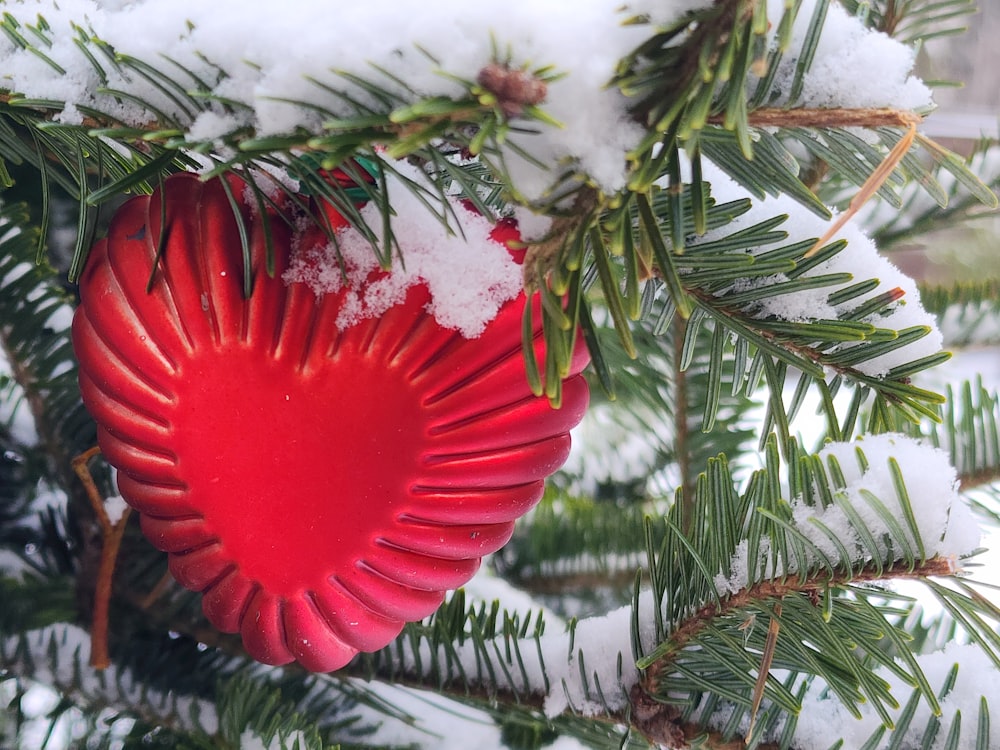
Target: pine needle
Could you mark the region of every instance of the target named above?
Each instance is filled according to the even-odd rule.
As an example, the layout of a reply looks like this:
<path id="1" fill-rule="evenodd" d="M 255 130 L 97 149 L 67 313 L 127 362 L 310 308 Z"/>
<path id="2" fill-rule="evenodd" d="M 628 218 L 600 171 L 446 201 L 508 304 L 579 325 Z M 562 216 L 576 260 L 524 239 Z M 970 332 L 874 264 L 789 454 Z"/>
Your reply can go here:
<path id="1" fill-rule="evenodd" d="M 875 195 L 906 155 L 916 138 L 916 122 L 913 122 L 904 135 L 879 166 L 866 181 L 850 203 L 848 209 L 835 220 L 827 231 L 813 246 L 805 255 L 806 259 L 816 253 L 830 241 L 857 213 L 870 198 Z"/>

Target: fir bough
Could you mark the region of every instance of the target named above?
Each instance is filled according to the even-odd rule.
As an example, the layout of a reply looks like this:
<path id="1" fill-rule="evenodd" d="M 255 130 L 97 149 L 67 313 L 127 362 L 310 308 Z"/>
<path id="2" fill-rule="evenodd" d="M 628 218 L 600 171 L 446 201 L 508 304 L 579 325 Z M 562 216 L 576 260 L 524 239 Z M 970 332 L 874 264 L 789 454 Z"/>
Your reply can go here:
<path id="1" fill-rule="evenodd" d="M 920 303 L 861 261 L 834 269 L 847 256 L 842 238 L 815 248 L 831 204 L 846 206 L 860 188 L 878 202 L 864 222 L 883 248 L 974 217 L 996 205 L 995 149 L 966 161 L 913 131 L 924 113 L 906 107 L 817 105 L 808 94 L 824 32 L 847 17 L 909 45 L 955 33 L 973 3 L 720 0 L 666 9 L 642 4 L 614 18 L 642 31 L 636 45 L 620 51 L 583 113 L 602 96 L 621 97 L 622 120 L 606 141 L 634 139 L 620 150 L 619 182 L 599 177 L 587 153 L 538 149 L 572 128 L 551 115 L 549 94 L 575 73 L 553 58 L 524 60 L 515 43 L 484 31 L 478 70 L 448 70 L 444 54 L 401 37 L 398 57 L 448 84 L 430 93 L 384 60 L 345 69 L 335 57 L 282 101 L 302 118 L 279 133 L 262 128 L 255 99 L 226 88 L 245 71 L 196 54 L 183 61 L 157 49 L 114 47 L 81 14 L 68 28 L 58 5 L 8 6 L 1 22 L 4 60 L 34 59 L 53 91 L 43 96 L 0 86 L 0 449 L 0 692 L 12 707 L 0 723 L 0 742 L 46 745 L 219 747 L 434 746 L 445 738 L 414 695 L 496 725 L 495 741 L 511 748 L 542 748 L 565 736 L 591 747 L 918 747 L 986 748 L 996 743 L 997 604 L 992 588 L 964 576 L 975 564 L 974 546 L 942 547 L 944 528 L 927 529 L 924 467 L 863 443 L 851 457 L 861 478 L 884 470 L 886 482 L 872 489 L 821 445 L 902 432 L 947 451 L 962 495 L 945 488 L 937 499 L 955 526 L 969 501 L 995 524 L 998 474 L 997 394 L 978 381 L 931 388 L 922 378 L 948 355 L 914 348 L 933 339 L 934 321 L 894 325 Z M 89 248 L 123 195 L 149 192 L 180 170 L 242 174 L 258 207 L 289 223 L 310 198 L 338 209 L 386 269 L 405 261 L 405 240 L 393 231 L 400 190 L 415 196 L 427 214 L 454 230 L 452 195 L 492 218 L 510 214 L 545 225 L 527 242 L 524 288 L 541 297 L 546 356 L 526 345 L 526 375 L 554 404 L 575 341 L 582 335 L 593 359 L 594 414 L 634 431 L 649 448 L 640 467 L 586 451 L 488 566 L 489 572 L 385 648 L 330 676 L 261 668 L 204 621 L 197 598 L 167 577 L 165 557 L 144 542 L 133 520 L 122 543 L 111 609 L 111 668 L 101 673 L 87 664 L 100 532 L 71 461 L 95 443 L 95 426 L 81 405 L 67 320 Z M 953 342 L 998 340 L 994 280 L 952 288 L 924 285 L 923 302 Z M 953 669 L 934 651 L 956 638 L 970 643 Z M 77 74 L 94 83 L 76 99 L 55 94 Z M 846 724 L 813 733 L 818 711 L 839 711 Z M 31 713 L 34 695 L 58 696 L 46 719 Z M 917 582 L 921 602 L 887 587 L 894 581 Z M 96 463 L 100 490 L 113 493 L 110 471 Z M 885 158 L 912 136 L 916 146 L 891 164 Z M 525 177 L 532 168 L 545 175 L 545 189 Z M 68 233 L 66 258 L 49 250 Z M 405 177 L 414 164 L 427 179 Z"/>

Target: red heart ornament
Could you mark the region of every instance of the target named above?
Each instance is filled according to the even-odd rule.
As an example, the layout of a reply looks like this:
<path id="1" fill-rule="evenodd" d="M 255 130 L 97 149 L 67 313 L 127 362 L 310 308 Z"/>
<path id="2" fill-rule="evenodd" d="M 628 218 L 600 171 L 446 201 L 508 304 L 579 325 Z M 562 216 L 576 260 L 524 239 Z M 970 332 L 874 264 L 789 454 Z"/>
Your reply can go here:
<path id="1" fill-rule="evenodd" d="M 520 345 L 524 294 L 505 304 L 480 337 L 471 340 L 440 326 L 427 310 L 429 291 L 420 284 L 384 314 L 339 331 L 335 323 L 344 292 L 317 296 L 303 284 L 287 284 L 280 279 L 295 246 L 328 241 L 316 228 L 294 231 L 279 219 L 269 222 L 277 272 L 270 277 L 265 269 L 266 232 L 237 178 L 205 180 L 187 174 L 170 177 L 154 195 L 130 199 L 113 218 L 107 237 L 96 244 L 80 282 L 81 302 L 72 325 L 84 402 L 98 423 L 100 449 L 118 472 L 119 490 L 140 515 L 143 532 L 156 547 L 169 553 L 169 567 L 180 584 L 202 593 L 205 615 L 220 631 L 240 633 L 248 653 L 266 664 L 300 663 L 314 672 L 340 668 L 358 652 L 378 650 L 396 637 L 405 622 L 423 619 L 440 605 L 445 591 L 462 585 L 476 572 L 482 557 L 507 543 L 517 519 L 541 498 L 544 479 L 561 465 L 569 452 L 569 431 L 583 416 L 588 398 L 585 349 L 578 345 L 560 410 L 529 392 Z M 241 212 L 249 243 L 253 294 L 243 297 L 243 248 L 234 211 Z"/>

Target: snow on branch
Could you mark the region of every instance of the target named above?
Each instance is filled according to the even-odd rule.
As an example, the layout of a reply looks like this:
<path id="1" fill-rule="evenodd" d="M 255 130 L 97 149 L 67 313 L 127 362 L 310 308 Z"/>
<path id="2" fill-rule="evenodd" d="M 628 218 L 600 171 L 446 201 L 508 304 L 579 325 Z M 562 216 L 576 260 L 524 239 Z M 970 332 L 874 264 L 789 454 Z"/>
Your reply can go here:
<path id="1" fill-rule="evenodd" d="M 425 283 L 431 296 L 428 309 L 442 327 L 459 330 L 467 339 L 478 336 L 504 303 L 516 296 L 521 289 L 521 269 L 503 244 L 492 239 L 493 222 L 452 200 L 449 226 L 428 210 L 421 196 L 401 184 L 402 176 L 429 191 L 428 179 L 422 171 L 401 161 L 393 165 L 397 172 L 387 177 L 386 183 L 395 216 L 393 228 L 404 262 L 394 263 L 392 272 L 365 284 L 378 266 L 368 238 L 352 227 L 340 233 L 335 244 L 326 240 L 321 246 L 299 244 L 283 277 L 286 283 L 304 283 L 318 296 L 347 288 L 347 299 L 335 322 L 342 330 L 364 319 L 378 317 L 403 300 L 409 287 Z M 379 206 L 370 202 L 360 211 L 382 246 L 390 245 L 378 216 Z"/>
<path id="2" fill-rule="evenodd" d="M 752 278 L 720 294 L 723 298 L 730 293 L 774 288 L 774 295 L 758 297 L 755 315 L 793 322 L 841 319 L 887 295 L 891 295 L 893 302 L 888 308 L 881 306 L 859 320 L 878 327 L 900 331 L 925 329 L 927 334 L 876 357 L 864 357 L 862 348 L 868 343 L 846 343 L 826 353 L 832 362 L 842 354 L 857 358 L 853 368 L 868 376 L 883 378 L 894 368 L 940 353 L 942 346 L 942 337 L 935 318 L 922 307 L 916 283 L 879 253 L 873 241 L 864 233 L 858 221 L 851 219 L 835 238 L 846 241 L 846 246 L 830 258 L 811 267 L 797 278 L 802 279 L 842 273 L 850 274 L 849 281 L 795 292 L 786 274 Z M 728 235 L 781 214 L 789 217 L 780 227 L 793 242 L 823 236 L 829 224 L 792 199 L 784 195 L 753 202 L 753 208 L 725 227 L 697 239 L 696 243 L 710 242 L 724 233 Z M 713 197 L 722 202 L 744 197 L 745 192 L 717 167 L 706 162 L 705 179 L 711 183 Z M 838 293 L 869 279 L 878 280 L 877 287 L 860 294 L 847 295 L 841 302 Z M 771 246 L 750 249 L 756 254 L 764 254 Z"/>
<path id="3" fill-rule="evenodd" d="M 795 728 L 795 745 L 806 750 L 829 747 L 834 734 L 840 739 L 844 748 L 868 747 L 870 739 L 881 732 L 887 742 L 891 733 L 892 747 L 969 748 L 1000 747 L 1000 722 L 976 720 L 999 699 L 1000 673 L 995 663 L 984 658 L 979 645 L 950 643 L 943 650 L 918 657 L 921 667 L 931 686 L 943 692 L 939 700 L 941 712 L 939 717 L 917 691 L 895 671 L 882 667 L 876 672 L 900 702 L 892 717 L 896 724 L 895 731 L 886 730 L 882 717 L 865 702 L 857 707 L 861 714 L 859 719 L 836 699 L 826 682 L 820 679 L 812 680 L 804 695 Z M 728 720 L 727 712 L 723 711 L 710 718 L 710 725 L 722 727 Z M 961 730 L 961 741 L 956 745 L 947 744 L 956 724 Z"/>
<path id="4" fill-rule="evenodd" d="M 890 560 L 903 560 L 910 556 L 919 563 L 936 557 L 956 559 L 974 551 L 980 543 L 980 528 L 969 507 L 959 498 L 956 472 L 944 451 L 905 435 L 889 433 L 867 437 L 855 443 L 829 443 L 816 457 L 836 488 L 833 503 L 826 505 L 801 497 L 789 498 L 791 523 L 815 551 L 811 562 L 818 565 L 824 557 L 836 566 L 852 567 Z M 736 594 L 752 587 L 751 569 L 764 573 L 770 578 L 799 572 L 796 560 L 772 560 L 777 569 L 771 570 L 763 558 L 754 564 L 748 559 L 746 542 L 740 545 L 729 566 L 731 575 L 716 577 L 716 585 L 721 594 Z M 762 538 L 759 551 L 762 558 L 773 555 L 769 540 Z M 815 487 L 814 494 L 822 498 L 823 490 Z"/>
<path id="5" fill-rule="evenodd" d="M 770 106 L 781 107 L 792 105 L 823 109 L 830 108 L 856 109 L 884 107 L 907 110 L 923 110 L 931 107 L 931 92 L 923 82 L 911 75 L 915 60 L 915 50 L 899 43 L 883 33 L 868 28 L 838 3 L 820 3 L 815 0 L 806 0 L 801 6 L 795 19 L 791 44 L 775 72 L 766 100 Z M 821 35 L 817 42 L 809 72 L 796 87 L 796 78 L 804 50 L 803 45 L 817 12 L 824 13 Z M 769 18 L 776 21 L 787 4 L 784 0 L 768 0 Z"/>
<path id="6" fill-rule="evenodd" d="M 667 643 L 658 645 L 652 610 L 658 606 L 652 591 L 644 591 L 634 604 L 603 616 L 582 619 L 563 632 L 536 634 L 535 638 L 467 638 L 463 645 L 435 645 L 429 638 L 404 639 L 405 647 L 389 649 L 397 667 L 426 678 L 454 671 L 453 661 L 462 665 L 457 672 L 470 678 L 483 672 L 483 659 L 504 661 L 505 668 L 494 668 L 500 690 L 543 698 L 544 713 L 552 717 L 569 710 L 587 715 L 612 715 L 628 706 L 630 690 L 641 680 L 635 659 L 645 653 L 653 674 L 665 669 L 662 659 L 681 649 L 709 622 L 755 601 L 780 599 L 804 592 L 817 597 L 826 586 L 853 581 L 861 586 L 882 580 L 947 576 L 956 571 L 954 560 L 973 551 L 979 544 L 979 528 L 969 509 L 957 496 L 954 472 L 944 452 L 906 436 L 889 434 L 869 437 L 859 444 L 833 443 L 816 458 L 838 472 L 831 485 L 843 501 L 824 507 L 792 497 L 789 526 L 811 542 L 839 571 L 833 582 L 817 556 L 809 565 L 822 572 L 803 581 L 788 575 L 800 572 L 792 559 L 757 565 L 751 581 L 744 541 L 729 565 L 732 574 L 715 580 L 722 599 L 721 609 L 712 601 L 692 610 L 666 634 Z M 841 542 L 834 546 L 828 533 L 820 531 L 820 524 Z M 849 551 L 850 559 L 840 559 L 841 548 Z M 866 539 L 874 539 L 875 550 L 868 549 Z M 769 540 L 761 538 L 760 549 L 768 548 Z"/>
<path id="7" fill-rule="evenodd" d="M 82 125 L 91 111 L 135 127 L 178 129 L 187 142 L 213 143 L 240 131 L 262 136 L 322 132 L 330 116 L 355 116 L 355 102 L 374 111 L 385 111 L 389 100 L 378 96 L 378 88 L 405 105 L 436 97 L 462 99 L 495 61 L 517 70 L 550 70 L 543 103 L 537 86 L 528 102 L 538 101 L 560 127 L 532 121 L 532 131 L 513 134 L 502 158 L 519 192 L 538 198 L 555 180 L 558 166 L 568 163 L 609 192 L 625 187 L 626 156 L 646 133 L 629 110 L 635 103 L 610 84 L 619 63 L 660 28 L 683 24 L 689 13 L 712 7 L 710 0 L 631 1 L 604 0 L 567 4 L 513 0 L 502 7 L 448 0 L 406 14 L 394 0 L 375 0 L 332 8 L 321 0 L 291 0 L 261 9 L 233 0 L 206 3 L 199 0 L 31 0 L 5 6 L 5 37 L 0 37 L 0 88 L 31 101 L 64 103 L 58 122 Z M 827 13 L 827 27 L 812 60 L 812 70 L 796 85 L 797 51 L 801 49 L 816 3 L 810 0 L 801 4 L 788 54 L 775 74 L 767 104 L 788 103 L 793 88 L 801 88 L 798 106 L 927 108 L 928 90 L 911 75 L 913 51 L 875 32 L 834 5 Z M 786 9 L 782 0 L 769 3 L 769 24 L 776 29 Z M 184 88 L 198 90 L 198 97 L 188 96 Z M 624 22 L 638 17 L 651 24 Z M 503 111 L 516 116 L 518 106 Z"/>
<path id="8" fill-rule="evenodd" d="M 58 624 L 0 639 L 0 667 L 61 691 L 74 701 L 94 706 L 108 707 L 168 724 L 172 724 L 213 734 L 218 731 L 219 723 L 215 705 L 204 700 L 171 692 L 166 694 L 151 689 L 129 670 L 112 665 L 101 672 L 85 668 L 90 658 L 90 634 L 78 626 L 67 624 Z"/>

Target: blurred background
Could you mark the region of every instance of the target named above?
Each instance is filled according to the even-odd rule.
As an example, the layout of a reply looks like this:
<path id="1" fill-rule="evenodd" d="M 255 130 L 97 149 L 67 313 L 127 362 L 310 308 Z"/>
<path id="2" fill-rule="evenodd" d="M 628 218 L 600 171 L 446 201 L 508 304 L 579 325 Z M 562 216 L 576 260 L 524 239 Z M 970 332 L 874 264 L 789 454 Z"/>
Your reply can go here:
<path id="1" fill-rule="evenodd" d="M 934 98 L 940 108 L 927 119 L 922 129 L 929 136 L 957 153 L 969 155 L 987 139 L 997 142 L 1000 132 L 1000 2 L 996 0 L 980 0 L 978 13 L 967 18 L 968 30 L 962 34 L 931 40 L 918 56 L 918 73 L 934 90 Z M 932 278 L 940 282 L 982 281 L 985 277 L 1000 278 L 1000 213 L 983 211 L 980 218 L 963 226 L 932 233 L 917 242 L 902 243 L 892 250 L 894 260 L 904 271 L 920 280 Z"/>

